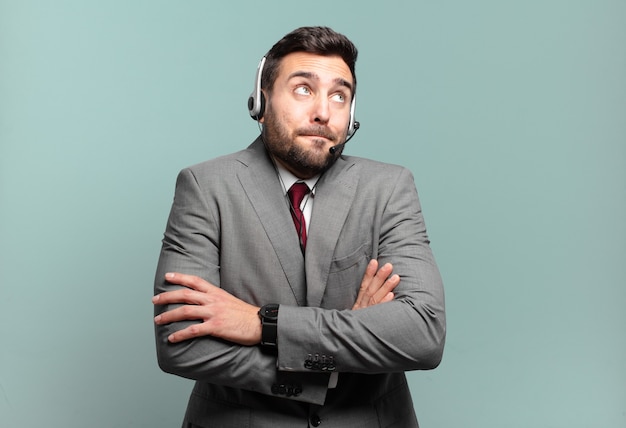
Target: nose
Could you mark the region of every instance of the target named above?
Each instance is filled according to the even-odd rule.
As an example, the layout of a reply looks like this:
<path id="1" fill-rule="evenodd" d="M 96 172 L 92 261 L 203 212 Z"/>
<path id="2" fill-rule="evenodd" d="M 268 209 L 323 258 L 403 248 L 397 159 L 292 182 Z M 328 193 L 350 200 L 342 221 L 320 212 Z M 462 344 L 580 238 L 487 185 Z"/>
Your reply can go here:
<path id="1" fill-rule="evenodd" d="M 327 124 L 330 118 L 330 109 L 329 100 L 324 97 L 318 97 L 315 102 L 313 108 L 312 117 L 313 121 L 317 124 Z"/>

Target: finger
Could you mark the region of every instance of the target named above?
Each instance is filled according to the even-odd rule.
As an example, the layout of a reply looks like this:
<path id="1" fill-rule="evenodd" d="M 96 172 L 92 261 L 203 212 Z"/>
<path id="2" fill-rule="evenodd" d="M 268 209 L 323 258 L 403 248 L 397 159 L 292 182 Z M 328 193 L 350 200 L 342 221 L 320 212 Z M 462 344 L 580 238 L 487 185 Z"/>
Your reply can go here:
<path id="1" fill-rule="evenodd" d="M 184 286 L 199 291 L 205 291 L 213 285 L 201 278 L 197 276 L 184 274 L 176 272 L 170 272 L 165 274 L 165 278 L 167 282 Z"/>
<path id="2" fill-rule="evenodd" d="M 385 263 L 376 273 L 370 282 L 367 289 L 365 293 L 365 300 L 366 306 L 370 305 L 372 299 L 376 294 L 383 286 L 385 282 L 391 274 L 393 270 L 391 263 Z M 391 291 L 389 289 L 385 291 Z"/>
<path id="3" fill-rule="evenodd" d="M 206 317 L 202 307 L 197 305 L 184 305 L 164 312 L 154 317 L 154 322 L 158 325 L 162 325 L 180 321 L 200 320 L 205 321 Z"/>
<path id="4" fill-rule="evenodd" d="M 394 299 L 395 295 L 393 292 L 388 292 L 386 296 L 384 296 L 380 303 L 384 303 L 392 301 Z"/>
<path id="5" fill-rule="evenodd" d="M 152 297 L 152 301 L 155 305 L 178 304 L 186 304 L 199 305 L 205 302 L 207 296 L 202 292 L 187 288 L 175 290 L 161 293 Z"/>
<path id="6" fill-rule="evenodd" d="M 375 304 L 383 302 L 386 297 L 387 299 L 389 292 L 393 295 L 392 291 L 399 285 L 400 279 L 399 275 L 395 274 L 388 278 L 382 285 L 373 295 L 371 299 L 371 304 Z"/>
<path id="7" fill-rule="evenodd" d="M 397 275 L 390 276 L 393 270 L 393 265 L 390 263 L 386 263 L 377 271 L 373 277 L 365 276 L 362 284 L 362 288 L 359 293 L 358 299 L 352 309 L 358 309 L 368 307 L 386 301 L 393 300 L 394 294 L 388 295 L 400 282 L 400 277 Z"/>
<path id="8" fill-rule="evenodd" d="M 169 342 L 176 343 L 191 339 L 202 336 L 206 336 L 210 335 L 210 331 L 207 324 L 203 323 L 193 324 L 181 330 L 175 332 L 169 335 L 168 338 Z"/>
<path id="9" fill-rule="evenodd" d="M 389 275 L 392 273 L 393 269 L 393 265 L 390 263 L 385 263 L 376 273 L 374 279 L 379 281 L 375 288 L 378 289 L 383 282 L 388 279 Z"/>
<path id="10" fill-rule="evenodd" d="M 378 261 L 372 258 L 368 264 L 363 278 L 360 287 L 358 295 L 352 309 L 360 308 L 369 298 L 367 295 L 367 291 L 377 271 L 378 265 Z"/>
<path id="11" fill-rule="evenodd" d="M 375 276 L 378 265 L 378 261 L 372 258 L 368 264 L 363 278 L 361 284 L 357 298 L 354 305 L 353 304 L 353 309 L 356 309 L 362 306 L 368 298 L 367 293 L 368 288 L 370 283 Z"/>

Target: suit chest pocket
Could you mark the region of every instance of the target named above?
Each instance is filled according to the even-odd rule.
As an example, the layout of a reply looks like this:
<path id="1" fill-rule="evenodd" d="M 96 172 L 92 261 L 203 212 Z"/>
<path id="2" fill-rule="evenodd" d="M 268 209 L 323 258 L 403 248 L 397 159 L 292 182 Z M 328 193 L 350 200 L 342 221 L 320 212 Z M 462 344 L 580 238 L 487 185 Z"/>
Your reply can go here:
<path id="1" fill-rule="evenodd" d="M 331 264 L 324 296 L 321 306 L 328 309 L 351 309 L 356 299 L 363 275 L 366 267 L 370 259 L 369 251 L 369 245 L 363 244 L 359 248 L 345 256 L 334 259 Z"/>

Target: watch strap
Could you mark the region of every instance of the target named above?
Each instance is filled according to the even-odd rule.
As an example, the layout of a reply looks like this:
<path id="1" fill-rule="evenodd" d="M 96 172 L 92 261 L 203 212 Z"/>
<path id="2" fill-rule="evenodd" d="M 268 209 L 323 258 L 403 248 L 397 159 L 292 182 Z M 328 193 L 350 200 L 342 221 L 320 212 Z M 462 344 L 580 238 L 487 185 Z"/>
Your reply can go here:
<path id="1" fill-rule="evenodd" d="M 259 311 L 259 315 L 261 322 L 262 331 L 261 336 L 261 346 L 266 349 L 270 349 L 275 350 L 277 347 L 277 327 L 279 304 L 269 304 L 262 307 Z"/>

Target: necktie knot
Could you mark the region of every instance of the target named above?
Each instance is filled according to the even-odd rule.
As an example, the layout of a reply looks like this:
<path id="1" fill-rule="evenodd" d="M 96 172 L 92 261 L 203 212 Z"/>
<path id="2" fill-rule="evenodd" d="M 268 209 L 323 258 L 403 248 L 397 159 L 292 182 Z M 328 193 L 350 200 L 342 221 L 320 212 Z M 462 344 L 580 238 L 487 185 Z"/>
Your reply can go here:
<path id="1" fill-rule="evenodd" d="M 292 206 L 296 209 L 300 209 L 300 206 L 305 195 L 309 193 L 309 189 L 306 183 L 301 182 L 297 182 L 292 185 L 288 192 Z"/>

